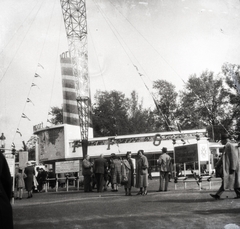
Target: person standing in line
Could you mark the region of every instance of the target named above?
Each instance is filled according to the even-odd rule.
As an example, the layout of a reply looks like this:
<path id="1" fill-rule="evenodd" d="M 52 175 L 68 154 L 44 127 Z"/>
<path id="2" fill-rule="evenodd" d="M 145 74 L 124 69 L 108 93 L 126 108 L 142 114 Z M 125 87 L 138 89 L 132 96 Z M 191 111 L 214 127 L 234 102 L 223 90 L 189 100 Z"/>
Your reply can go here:
<path id="1" fill-rule="evenodd" d="M 6 159 L 2 153 L 0 153 L 0 228 L 3 229 L 13 229 L 13 220 L 12 207 L 10 202 L 12 197 L 12 183 L 11 176 L 8 165 Z"/>
<path id="2" fill-rule="evenodd" d="M 24 173 L 28 176 L 25 179 L 25 186 L 28 193 L 28 197 L 26 198 L 31 198 L 33 197 L 32 193 L 33 185 L 33 180 L 35 175 L 35 171 L 33 166 L 32 166 L 30 162 L 27 162 L 27 166 L 24 171 Z"/>
<path id="3" fill-rule="evenodd" d="M 42 170 L 38 167 L 36 167 L 37 174 L 36 175 L 36 179 L 38 184 L 37 187 L 37 192 L 40 192 L 41 191 L 43 187 L 42 180 Z"/>
<path id="4" fill-rule="evenodd" d="M 102 192 L 103 190 L 104 174 L 106 170 L 107 166 L 107 163 L 105 159 L 104 160 L 104 156 L 102 153 L 99 158 L 97 158 L 94 162 L 94 172 L 96 180 L 97 186 L 97 192 Z"/>
<path id="5" fill-rule="evenodd" d="M 167 154 L 167 148 L 165 147 L 162 148 L 162 153 L 157 161 L 157 165 L 158 164 L 160 168 L 159 185 L 159 190 L 157 191 L 166 191 L 168 190 L 169 174 L 170 173 L 172 172 L 172 161 L 171 157 Z M 165 181 L 165 186 L 164 184 Z"/>
<path id="6" fill-rule="evenodd" d="M 225 134 L 224 133 L 221 137 L 221 142 L 224 146 L 225 145 L 223 153 L 221 158 L 217 164 L 218 167 L 222 165 L 222 173 L 223 171 L 222 178 L 222 183 L 219 189 L 216 193 L 217 194 L 211 194 L 209 195 L 215 199 L 219 199 L 223 192 L 227 189 L 234 189 L 236 195 L 235 199 L 239 199 L 240 197 L 240 167 L 239 169 L 240 164 L 239 159 L 240 161 L 239 154 L 239 149 L 233 145 L 230 141 L 230 139 L 229 135 Z"/>
<path id="7" fill-rule="evenodd" d="M 122 162 L 122 176 L 128 177 L 127 178 L 127 182 L 124 186 L 125 190 L 125 194 L 127 197 L 127 195 L 131 196 L 131 189 L 134 185 L 134 168 L 133 163 L 131 157 L 131 153 L 129 150 L 126 154 L 126 159 L 123 159 Z"/>
<path id="8" fill-rule="evenodd" d="M 137 194 L 138 195 L 147 195 L 148 179 L 148 162 L 147 158 L 144 154 L 144 152 L 143 150 L 139 150 L 137 154 L 136 169 L 136 187 L 141 189 L 139 191 Z"/>
<path id="9" fill-rule="evenodd" d="M 112 191 L 117 192 L 118 190 L 118 186 L 121 182 L 121 166 L 122 166 L 120 158 L 113 153 L 111 155 L 111 162 L 110 166 L 111 170 L 111 180 L 112 178 L 111 182 L 113 186 L 113 187 Z"/>
<path id="10" fill-rule="evenodd" d="M 16 181 L 17 195 L 16 199 L 17 199 L 21 200 L 23 196 L 23 190 L 25 187 L 24 179 L 28 176 L 24 173 L 23 174 L 23 170 L 19 168 L 18 171 L 18 173 L 16 175 Z"/>
<path id="11" fill-rule="evenodd" d="M 93 163 L 90 162 L 90 156 L 88 155 L 86 155 L 84 161 L 83 159 L 82 170 L 82 174 L 84 177 L 84 192 L 92 192 L 91 181 L 92 171 Z"/>

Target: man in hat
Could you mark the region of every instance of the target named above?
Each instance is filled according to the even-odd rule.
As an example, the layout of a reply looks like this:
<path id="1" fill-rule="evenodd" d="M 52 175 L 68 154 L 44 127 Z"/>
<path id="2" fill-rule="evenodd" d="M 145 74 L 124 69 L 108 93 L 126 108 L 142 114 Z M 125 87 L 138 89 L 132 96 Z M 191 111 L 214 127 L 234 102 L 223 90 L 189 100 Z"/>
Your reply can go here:
<path id="1" fill-rule="evenodd" d="M 93 163 L 90 161 L 90 157 L 89 155 L 85 155 L 85 157 L 83 161 L 82 168 L 82 174 L 84 177 L 84 192 L 91 192 L 92 190 L 91 183 L 91 179 Z"/>
<path id="2" fill-rule="evenodd" d="M 222 184 L 216 194 L 211 194 L 209 195 L 215 199 L 220 199 L 221 194 L 223 193 L 225 189 L 233 189 L 233 187 L 236 194 L 235 200 L 236 199 L 240 198 L 240 161 L 239 163 L 240 158 L 239 153 L 239 149 L 233 144 L 230 141 L 229 135 L 225 134 L 224 133 L 221 137 L 221 142 L 224 146 L 225 145 L 223 153 L 221 159 L 221 161 L 217 163 L 222 163 L 223 169 L 222 180 Z"/>
<path id="3" fill-rule="evenodd" d="M 158 166 L 159 164 L 160 170 L 160 178 L 159 192 L 162 191 L 167 191 L 168 187 L 169 178 L 168 176 L 169 174 L 172 170 L 172 165 L 171 161 L 172 161 L 171 157 L 167 154 L 167 148 L 165 147 L 162 148 L 162 153 L 157 161 Z M 165 186 L 164 184 L 165 181 Z"/>
<path id="4" fill-rule="evenodd" d="M 107 161 L 105 159 L 103 154 L 101 154 L 99 158 L 97 158 L 94 162 L 93 168 L 96 180 L 97 186 L 97 192 L 101 192 L 103 191 L 104 175 L 105 172 L 107 167 Z"/>

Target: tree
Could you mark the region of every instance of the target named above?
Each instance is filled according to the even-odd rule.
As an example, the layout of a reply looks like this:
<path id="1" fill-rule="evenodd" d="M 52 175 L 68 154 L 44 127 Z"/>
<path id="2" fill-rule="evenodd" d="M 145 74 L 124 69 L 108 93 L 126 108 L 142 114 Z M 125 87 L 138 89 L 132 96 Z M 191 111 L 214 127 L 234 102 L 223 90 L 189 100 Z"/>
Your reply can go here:
<path id="1" fill-rule="evenodd" d="M 188 80 L 183 91 L 182 91 L 180 96 L 181 100 L 181 105 L 180 112 L 181 118 L 180 118 L 182 126 L 187 129 L 201 128 L 205 127 L 209 125 L 213 127 L 221 125 L 227 130 L 229 123 L 225 120 L 229 121 L 231 116 L 231 107 L 229 103 L 227 90 L 223 87 L 223 80 L 220 75 L 214 76 L 214 73 L 210 71 L 204 71 L 198 78 L 195 74 L 191 75 Z M 212 133 L 212 137 L 214 140 L 214 130 Z M 223 125 L 223 121 L 225 122 Z"/>
<path id="2" fill-rule="evenodd" d="M 135 90 L 131 92 L 131 97 L 129 100 L 129 109 L 128 113 L 129 127 L 129 133 L 127 134 L 135 134 L 152 132 L 153 130 L 153 125 L 154 121 L 153 117 L 154 117 L 152 112 L 148 109 L 144 109 L 143 106 L 143 101 L 139 102 L 139 100 L 137 92 Z"/>
<path id="3" fill-rule="evenodd" d="M 227 91 L 229 98 L 229 100 L 233 107 L 232 110 L 232 127 L 231 131 L 240 133 L 240 122 L 239 118 L 240 114 L 240 65 L 232 64 L 228 63 L 224 63 L 222 67 L 222 71 L 224 75 L 226 80 L 225 81 L 229 88 Z"/>
<path id="4" fill-rule="evenodd" d="M 176 110 L 177 106 L 177 98 L 178 94 L 175 90 L 175 86 L 171 83 L 165 80 L 158 80 L 153 82 L 154 96 L 155 99 L 156 97 L 156 104 L 158 108 L 159 109 L 156 109 L 154 113 L 155 113 L 157 119 L 155 129 L 158 130 L 171 130 L 172 128 L 175 124 L 175 116 L 174 114 Z"/>
<path id="5" fill-rule="evenodd" d="M 98 137 L 101 136 L 108 136 L 123 135 L 128 133 L 128 119 L 127 112 L 129 107 L 128 104 L 128 100 L 126 99 L 124 94 L 118 91 L 112 91 L 108 92 L 106 91 L 100 92 L 102 91 L 97 91 L 94 97 L 95 101 L 93 108 L 93 124 L 94 136 Z"/>
<path id="6" fill-rule="evenodd" d="M 51 109 L 50 113 L 52 117 L 50 120 L 52 124 L 56 125 L 64 123 L 63 122 L 63 108 L 61 108 L 54 106 L 56 107 L 51 107 Z"/>

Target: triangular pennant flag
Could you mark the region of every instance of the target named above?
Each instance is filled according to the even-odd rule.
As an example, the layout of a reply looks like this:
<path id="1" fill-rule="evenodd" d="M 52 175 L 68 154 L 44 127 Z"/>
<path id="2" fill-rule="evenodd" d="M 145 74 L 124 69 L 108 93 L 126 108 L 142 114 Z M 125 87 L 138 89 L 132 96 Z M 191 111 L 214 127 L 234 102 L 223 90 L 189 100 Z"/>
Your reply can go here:
<path id="1" fill-rule="evenodd" d="M 34 106 L 34 103 L 28 98 L 27 97 L 27 102 L 31 102 Z"/>
<path id="2" fill-rule="evenodd" d="M 17 127 L 16 133 L 19 133 L 22 138 L 22 135 L 18 128 Z"/>
<path id="3" fill-rule="evenodd" d="M 44 67 L 39 63 L 38 62 L 38 67 L 40 67 L 44 69 Z"/>
<path id="4" fill-rule="evenodd" d="M 39 74 L 35 73 L 34 77 L 40 77 L 41 79 L 41 76 Z"/>
<path id="5" fill-rule="evenodd" d="M 11 147 L 14 148 L 15 148 L 15 146 L 14 142 L 12 142 Z"/>
<path id="6" fill-rule="evenodd" d="M 27 118 L 30 122 L 31 121 L 23 112 L 21 117 L 23 118 Z"/>
<path id="7" fill-rule="evenodd" d="M 36 86 L 39 88 L 34 82 L 33 84 L 32 82 L 31 87 Z"/>

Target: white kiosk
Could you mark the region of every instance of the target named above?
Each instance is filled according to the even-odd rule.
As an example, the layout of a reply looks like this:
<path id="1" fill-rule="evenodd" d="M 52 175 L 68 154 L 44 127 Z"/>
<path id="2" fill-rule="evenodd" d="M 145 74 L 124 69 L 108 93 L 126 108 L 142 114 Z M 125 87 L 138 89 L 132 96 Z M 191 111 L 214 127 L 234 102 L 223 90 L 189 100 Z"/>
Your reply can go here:
<path id="1" fill-rule="evenodd" d="M 210 155 L 209 142 L 206 140 L 200 140 L 196 142 L 198 143 L 191 144 L 187 144 L 175 146 L 174 149 L 175 175 L 176 173 L 176 164 L 183 164 L 183 176 L 176 179 L 183 181 L 185 186 L 184 186 L 186 189 L 186 183 L 189 182 L 197 182 L 201 191 L 201 183 L 203 180 L 203 178 L 208 181 L 210 181 L 212 170 L 210 160 Z M 191 180 L 187 177 L 192 176 L 195 178 Z M 187 164 L 191 164 L 191 168 L 187 168 Z M 175 178 L 175 183 L 176 185 L 177 181 Z M 205 170 L 200 168 L 205 167 Z M 175 188 L 176 190 L 176 186 L 175 184 Z"/>

